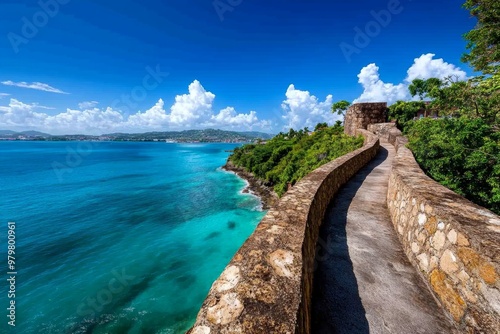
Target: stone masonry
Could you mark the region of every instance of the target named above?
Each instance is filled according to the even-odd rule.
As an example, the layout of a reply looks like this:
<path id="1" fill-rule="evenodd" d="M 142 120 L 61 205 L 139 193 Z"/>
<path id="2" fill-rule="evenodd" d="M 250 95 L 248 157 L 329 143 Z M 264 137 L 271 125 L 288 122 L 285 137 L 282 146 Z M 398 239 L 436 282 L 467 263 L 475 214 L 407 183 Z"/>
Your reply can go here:
<path id="1" fill-rule="evenodd" d="M 345 132 L 350 135 L 362 134 L 365 138 L 365 146 L 320 167 L 300 181 L 271 208 L 250 237 L 238 251 L 219 278 L 214 282 L 193 326 L 188 333 L 192 334 L 229 333 L 311 333 L 311 304 L 314 263 L 319 230 L 328 205 L 342 186 L 377 154 L 380 144 L 378 136 L 366 130 L 369 124 L 386 122 L 386 103 L 362 103 L 351 106 L 346 115 Z M 406 255 L 447 315 L 455 324 L 461 333 L 500 333 L 500 217 L 487 210 L 472 203 L 427 177 L 417 164 L 410 150 L 405 147 L 407 141 L 393 125 L 375 125 L 369 129 L 388 139 L 397 150 L 390 176 L 387 195 L 387 203 L 392 223 Z"/>
<path id="2" fill-rule="evenodd" d="M 417 269 L 442 307 L 455 322 L 461 333 L 500 333 L 500 217 L 488 210 L 472 203 L 464 198 L 439 184 L 424 174 L 415 160 L 412 153 L 405 145 L 407 141 L 396 128 L 389 132 L 389 140 L 397 150 L 389 182 L 387 201 L 392 221 L 408 258 Z"/>
<path id="3" fill-rule="evenodd" d="M 259 224 L 255 231 L 238 251 L 219 278 L 213 284 L 202 306 L 195 323 L 189 334 L 216 334 L 250 333 L 261 334 L 310 333 L 311 325 L 311 306 L 313 274 L 319 230 L 329 203 L 339 189 L 344 184 L 377 154 L 379 147 L 379 141 L 377 137 L 365 130 L 360 130 L 356 133 L 365 136 L 365 145 L 361 148 L 321 166 L 300 181 L 273 206 Z"/>
<path id="4" fill-rule="evenodd" d="M 350 106 L 346 113 L 345 118 L 344 128 L 345 133 L 352 136 L 356 133 L 357 129 L 367 129 L 368 125 L 376 123 L 382 123 L 386 122 L 387 116 L 387 103 L 357 103 Z"/>

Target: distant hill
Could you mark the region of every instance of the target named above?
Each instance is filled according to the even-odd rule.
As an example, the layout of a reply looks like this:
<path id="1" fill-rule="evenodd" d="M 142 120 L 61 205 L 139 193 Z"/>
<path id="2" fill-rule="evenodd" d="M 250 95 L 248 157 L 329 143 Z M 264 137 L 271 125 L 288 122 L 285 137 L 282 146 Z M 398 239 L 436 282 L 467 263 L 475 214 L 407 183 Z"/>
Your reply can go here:
<path id="1" fill-rule="evenodd" d="M 22 136 L 29 137 L 42 137 L 46 138 L 47 137 L 51 137 L 52 135 L 45 133 L 37 131 L 26 131 L 18 132 L 10 130 L 0 130 L 0 136 L 5 137 L 5 136 L 12 137 L 18 137 Z"/>
<path id="2" fill-rule="evenodd" d="M 252 137 L 257 137 L 263 139 L 270 139 L 274 137 L 275 135 L 270 134 L 261 132 L 251 131 L 247 131 L 249 132 L 237 132 L 243 135 L 246 135 Z"/>
<path id="3" fill-rule="evenodd" d="M 33 137 L 49 137 L 53 135 L 37 131 L 21 131 L 20 134 Z"/>
<path id="4" fill-rule="evenodd" d="M 0 130 L 0 135 L 12 135 L 17 133 L 15 131 L 7 130 Z"/>
<path id="5" fill-rule="evenodd" d="M 104 134 L 100 136 L 86 135 L 53 135 L 37 131 L 29 131 L 17 132 L 9 130 L 0 130 L 0 139 L 17 139 L 40 140 L 58 141 L 65 140 L 69 141 L 76 140 L 100 140 L 123 141 L 162 141 L 185 142 L 250 142 L 258 139 L 267 140 L 275 136 L 267 133 L 251 131 L 252 132 L 244 132 L 228 131 L 216 129 L 206 129 L 204 130 L 194 130 L 174 131 L 158 132 L 136 133 L 116 133 Z"/>
<path id="6" fill-rule="evenodd" d="M 258 139 L 266 140 L 272 138 L 274 135 L 260 132 L 242 132 L 228 131 L 216 129 L 207 129 L 203 130 L 189 130 L 179 131 L 157 132 L 138 133 L 134 134 L 120 133 L 105 134 L 104 137 L 110 137 L 115 139 L 113 140 L 169 140 L 185 142 L 199 142 L 221 142 L 228 141 L 232 142 L 247 141 L 252 141 Z"/>

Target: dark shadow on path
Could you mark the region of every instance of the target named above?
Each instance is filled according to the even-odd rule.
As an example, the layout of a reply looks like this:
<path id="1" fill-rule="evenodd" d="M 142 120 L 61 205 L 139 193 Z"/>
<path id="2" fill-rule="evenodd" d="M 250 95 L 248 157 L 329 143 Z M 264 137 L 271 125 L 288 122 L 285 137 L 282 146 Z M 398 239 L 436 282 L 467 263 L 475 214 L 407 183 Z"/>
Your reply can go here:
<path id="1" fill-rule="evenodd" d="M 323 334 L 362 334 L 369 333 L 369 325 L 365 315 L 365 311 L 359 293 L 358 285 L 349 254 L 346 229 L 348 209 L 353 199 L 366 178 L 374 169 L 387 159 L 388 151 L 381 146 L 378 154 L 370 163 L 359 171 L 347 184 L 343 186 L 330 204 L 319 232 L 319 240 L 317 245 L 316 268 L 314 274 L 312 305 L 312 333 Z"/>

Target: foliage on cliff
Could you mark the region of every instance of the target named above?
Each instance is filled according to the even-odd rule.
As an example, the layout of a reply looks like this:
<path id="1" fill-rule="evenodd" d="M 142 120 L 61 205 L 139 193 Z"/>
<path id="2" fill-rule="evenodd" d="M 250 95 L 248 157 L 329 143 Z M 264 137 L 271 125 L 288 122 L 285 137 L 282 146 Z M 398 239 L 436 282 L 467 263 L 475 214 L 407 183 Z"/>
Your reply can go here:
<path id="1" fill-rule="evenodd" d="M 414 122 L 408 131 L 409 147 L 412 151 L 417 161 L 424 171 L 434 179 L 450 189 L 458 193 L 477 204 L 488 208 L 500 215 L 500 133 L 494 131 L 490 125 L 481 118 L 473 118 L 460 117 L 458 118 L 424 119 Z"/>
<path id="2" fill-rule="evenodd" d="M 297 131 L 292 129 L 287 133 L 281 133 L 266 143 L 248 144 L 236 149 L 229 159 L 234 165 L 244 168 L 258 178 L 264 180 L 270 185 L 274 187 L 274 191 L 280 196 L 286 192 L 289 183 L 292 185 L 318 167 L 336 158 L 355 150 L 363 145 L 363 137 L 350 137 L 344 134 L 342 125 L 338 122 L 333 127 L 316 126 L 317 130 L 310 135 L 307 128 Z"/>

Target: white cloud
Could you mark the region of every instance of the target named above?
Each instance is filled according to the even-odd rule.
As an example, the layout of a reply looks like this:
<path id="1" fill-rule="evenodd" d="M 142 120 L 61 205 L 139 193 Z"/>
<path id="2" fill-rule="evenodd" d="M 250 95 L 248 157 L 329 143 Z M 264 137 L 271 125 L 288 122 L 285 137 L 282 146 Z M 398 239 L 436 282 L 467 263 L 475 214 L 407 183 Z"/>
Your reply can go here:
<path id="1" fill-rule="evenodd" d="M 105 110 L 100 110 L 96 108 L 82 111 L 78 110 L 67 109 L 66 112 L 60 113 L 52 116 L 45 113 L 37 112 L 36 109 L 54 109 L 36 104 L 27 104 L 15 99 L 11 99 L 9 105 L 0 107 L 0 127 L 8 127 L 12 129 L 36 129 L 57 134 L 81 132 L 88 133 L 95 133 L 104 130 L 112 129 L 123 120 L 122 114 L 109 108 Z"/>
<path id="2" fill-rule="evenodd" d="M 210 119 L 212 112 L 212 104 L 215 96 L 212 92 L 207 92 L 198 80 L 196 80 L 188 86 L 189 94 L 180 95 L 176 96 L 174 105 L 171 106 L 170 122 L 177 125 L 189 125 L 195 122 L 202 122 Z"/>
<path id="3" fill-rule="evenodd" d="M 259 121 L 255 111 L 251 111 L 247 114 L 237 113 L 233 107 L 227 107 L 219 112 L 217 115 L 212 115 L 209 124 L 214 124 L 210 126 L 218 126 L 239 128 L 243 127 L 248 128 L 252 128 L 252 126 L 259 124 Z"/>
<path id="4" fill-rule="evenodd" d="M 83 110 L 95 107 L 100 103 L 96 101 L 85 101 L 78 104 L 78 107 Z"/>
<path id="5" fill-rule="evenodd" d="M 24 88 L 32 89 L 49 92 L 61 94 L 70 94 L 59 89 L 53 87 L 47 84 L 39 82 L 35 82 L 31 83 L 23 82 L 4 81 L 0 83 L 4 84 L 3 85 L 19 87 Z"/>
<path id="6" fill-rule="evenodd" d="M 0 99 L 4 98 L 5 97 L 10 96 L 10 94 L 6 93 L 0 93 Z"/>
<path id="7" fill-rule="evenodd" d="M 390 105 L 399 100 L 410 100 L 411 96 L 408 90 L 408 86 L 415 78 L 426 79 L 434 77 L 443 79 L 449 76 L 454 76 L 460 80 L 467 80 L 467 75 L 464 71 L 452 64 L 447 63 L 442 59 L 433 59 L 435 55 L 430 53 L 421 55 L 419 58 L 415 58 L 413 63 L 407 72 L 407 76 L 403 83 L 396 84 L 390 83 L 386 83 L 380 79 L 379 71 L 379 67 L 373 63 L 366 66 L 362 69 L 358 75 L 358 82 L 363 86 L 363 93 L 353 102 L 386 102 Z"/>
<path id="8" fill-rule="evenodd" d="M 434 77 L 436 78 L 443 79 L 449 76 L 455 76 L 459 80 L 463 80 L 467 79 L 467 75 L 464 71 L 452 64 L 445 62 L 442 58 L 438 59 L 432 59 L 436 54 L 429 53 L 427 54 L 422 54 L 419 58 L 415 58 L 412 66 L 408 69 L 407 74 L 406 82 L 411 83 L 412 80 L 417 79 L 426 79 Z"/>
<path id="9" fill-rule="evenodd" d="M 45 131 L 56 133 L 54 134 L 69 133 L 100 134 L 104 132 L 113 131 L 124 122 L 124 117 L 120 112 L 108 107 L 103 110 L 95 108 L 84 110 L 79 110 L 67 109 L 66 112 L 57 114 L 52 116 L 47 116 L 44 120 L 42 127 Z"/>
<path id="10" fill-rule="evenodd" d="M 15 99 L 10 99 L 9 105 L 0 107 L 0 124 L 3 126 L 8 126 L 12 128 L 31 127 L 37 127 L 41 124 L 43 124 L 45 119 L 48 116 L 44 113 L 35 112 L 36 105 L 30 104 L 26 104 L 22 102 Z"/>
<path id="11" fill-rule="evenodd" d="M 353 101 L 356 102 L 387 102 L 389 105 L 398 100 L 403 100 L 409 98 L 408 90 L 406 85 L 402 84 L 395 85 L 391 83 L 386 83 L 381 80 L 379 74 L 379 67 L 372 63 L 362 69 L 358 75 L 359 80 L 358 81 L 363 87 L 363 92 L 360 97 Z"/>
<path id="12" fill-rule="evenodd" d="M 51 107 L 49 107 L 41 105 L 37 103 L 32 103 L 34 104 L 31 104 L 32 107 L 37 109 L 54 110 L 57 108 Z"/>
<path id="13" fill-rule="evenodd" d="M 217 112 L 213 111 L 214 94 L 205 90 L 198 80 L 196 80 L 188 86 L 188 94 L 179 95 L 175 97 L 175 102 L 170 108 L 170 114 L 165 109 L 165 102 L 160 98 L 156 104 L 144 112 L 140 111 L 127 117 L 121 111 L 110 108 L 97 108 L 97 101 L 91 101 L 79 103 L 80 110 L 68 109 L 64 112 L 54 115 L 49 115 L 45 113 L 36 112 L 36 109 L 52 109 L 38 104 L 26 104 L 12 98 L 8 106 L 0 106 L 0 128 L 9 127 L 19 129 L 31 128 L 55 134 L 79 133 L 90 134 L 100 134 L 118 131 L 135 132 L 177 130 L 182 129 L 216 127 L 214 128 L 241 130 L 269 130 L 271 123 L 265 120 L 259 120 L 255 111 L 247 113 L 237 113 L 233 107 L 227 107 Z"/>
<path id="14" fill-rule="evenodd" d="M 282 108 L 285 113 L 282 117 L 285 122 L 283 129 L 287 130 L 291 128 L 300 129 L 305 127 L 314 128 L 317 123 L 326 122 L 330 124 L 334 123 L 336 120 L 340 120 L 342 117 L 331 113 L 331 108 L 333 101 L 332 95 L 328 95 L 323 102 L 319 101 L 317 97 L 313 95 L 308 91 L 297 90 L 293 84 L 291 84 L 286 91 L 286 100 L 283 101 Z"/>
<path id="15" fill-rule="evenodd" d="M 128 128 L 146 129 L 157 130 L 163 128 L 169 127 L 169 115 L 167 115 L 164 106 L 164 102 L 161 98 L 153 107 L 149 109 L 144 112 L 140 112 L 140 111 L 135 114 L 129 116 L 128 120 L 123 125 L 123 127 Z"/>

